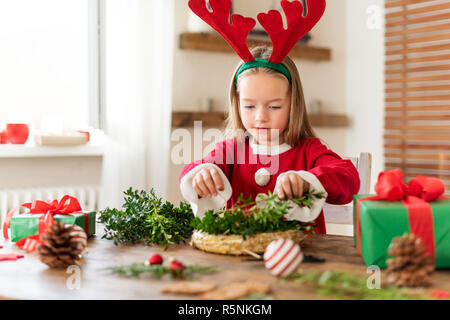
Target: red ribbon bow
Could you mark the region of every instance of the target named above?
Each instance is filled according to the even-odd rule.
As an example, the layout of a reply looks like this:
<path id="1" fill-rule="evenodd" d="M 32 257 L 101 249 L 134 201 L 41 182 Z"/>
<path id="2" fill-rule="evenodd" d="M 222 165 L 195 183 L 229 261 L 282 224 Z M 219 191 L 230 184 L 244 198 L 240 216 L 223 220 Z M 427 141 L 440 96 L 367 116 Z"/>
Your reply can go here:
<path id="1" fill-rule="evenodd" d="M 78 200 L 74 197 L 67 195 L 65 195 L 60 201 L 54 200 L 45 201 L 37 200 L 30 203 L 26 203 L 16 207 L 9 211 L 5 219 L 3 229 L 3 234 L 6 241 L 9 237 L 8 232 L 11 218 L 20 207 L 24 207 L 29 209 L 31 214 L 43 214 L 45 215 L 39 218 L 38 230 L 38 234 L 24 238 L 16 242 L 16 245 L 28 251 L 35 251 L 39 243 L 41 243 L 40 237 L 47 229 L 49 227 L 54 225 L 53 215 L 57 214 L 68 215 L 74 213 L 82 213 L 85 217 L 85 229 L 87 236 L 89 232 L 89 228 L 88 213 L 83 212 Z"/>
<path id="2" fill-rule="evenodd" d="M 435 200 L 442 196 L 445 190 L 444 183 L 438 178 L 422 176 L 418 176 L 409 182 L 407 187 L 403 181 L 403 173 L 399 168 L 394 170 L 386 171 L 379 174 L 377 183 L 375 187 L 375 190 L 378 196 L 379 200 L 396 201 L 405 199 L 409 196 L 413 196 L 421 199 L 427 202 L 430 202 Z"/>
<path id="3" fill-rule="evenodd" d="M 361 235 L 359 213 L 360 203 L 367 200 L 378 201 L 397 201 L 401 200 L 407 209 L 409 218 L 410 232 L 421 238 L 424 244 L 427 248 L 427 252 L 434 258 L 434 252 L 435 248 L 433 222 L 432 209 L 430 204 L 428 203 L 442 197 L 445 187 L 442 181 L 438 178 L 422 176 L 418 176 L 409 182 L 407 186 L 403 183 L 403 172 L 399 169 L 382 172 L 379 174 L 375 189 L 377 196 L 359 199 L 357 202 L 356 226 L 357 246 L 359 254 L 361 255 L 361 246 L 360 239 Z"/>

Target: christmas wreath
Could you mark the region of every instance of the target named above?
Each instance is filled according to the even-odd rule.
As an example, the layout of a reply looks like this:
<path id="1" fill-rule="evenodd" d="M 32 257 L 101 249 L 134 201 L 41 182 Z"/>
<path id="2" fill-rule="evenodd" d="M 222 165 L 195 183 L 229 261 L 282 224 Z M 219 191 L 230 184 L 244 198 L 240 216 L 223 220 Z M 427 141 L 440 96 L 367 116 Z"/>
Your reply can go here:
<path id="1" fill-rule="evenodd" d="M 289 202 L 278 198 L 277 194 L 269 192 L 267 196 L 258 195 L 256 200 L 244 199 L 241 194 L 236 204 L 232 208 L 222 210 L 217 212 L 207 211 L 203 218 L 194 218 L 192 224 L 194 230 L 191 239 L 191 245 L 201 250 L 215 253 L 235 255 L 241 255 L 255 253 L 263 253 L 268 244 L 274 240 L 281 238 L 291 239 L 299 244 L 304 240 L 306 233 L 313 232 L 315 225 L 311 223 L 305 223 L 298 221 L 287 221 L 284 216 L 289 212 Z M 297 205 L 311 207 L 314 198 L 324 198 L 322 193 L 306 193 L 302 197 L 291 200 Z"/>

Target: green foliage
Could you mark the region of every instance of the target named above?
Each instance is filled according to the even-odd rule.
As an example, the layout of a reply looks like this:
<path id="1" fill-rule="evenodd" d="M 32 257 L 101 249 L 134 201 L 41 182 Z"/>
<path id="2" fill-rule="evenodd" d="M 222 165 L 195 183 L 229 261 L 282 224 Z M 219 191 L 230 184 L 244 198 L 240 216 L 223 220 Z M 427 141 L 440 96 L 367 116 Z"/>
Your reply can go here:
<path id="1" fill-rule="evenodd" d="M 218 272 L 218 270 L 214 267 L 207 266 L 191 265 L 185 266 L 181 273 L 176 273 L 172 272 L 169 267 L 162 265 L 147 265 L 143 263 L 133 263 L 135 264 L 120 266 L 110 267 L 106 269 L 112 272 L 121 276 L 130 277 L 134 277 L 138 278 L 142 275 L 150 275 L 155 277 L 159 279 L 166 275 L 168 275 L 174 278 L 192 278 L 199 274 L 208 274 Z"/>
<path id="2" fill-rule="evenodd" d="M 208 211 L 202 219 L 195 217 L 189 204 L 181 202 L 179 207 L 175 207 L 172 203 L 157 197 L 153 189 L 148 193 L 144 191 L 135 191 L 131 188 L 126 191 L 122 210 L 107 208 L 99 213 L 99 222 L 105 225 L 104 239 L 113 240 L 115 244 L 124 243 L 139 243 L 164 245 L 181 243 L 191 236 L 194 229 L 211 234 L 240 235 L 244 237 L 265 232 L 280 232 L 290 230 L 303 230 L 308 232 L 314 229 L 315 225 L 302 223 L 298 221 L 287 221 L 282 217 L 288 213 L 289 201 L 279 199 L 276 193 L 269 192 L 268 197 L 264 199 L 257 199 L 263 201 L 258 204 L 250 198 L 244 200 L 242 194 L 233 208 L 216 212 Z M 297 205 L 311 207 L 314 198 L 323 198 L 323 194 L 307 194 L 293 200 Z"/>
<path id="3" fill-rule="evenodd" d="M 260 293 L 249 293 L 248 295 L 239 299 L 240 300 L 275 300 L 275 299 L 272 295 L 268 294 Z"/>
<path id="4" fill-rule="evenodd" d="M 195 229 L 209 234 L 240 235 L 244 237 L 266 232 L 280 232 L 290 230 L 298 230 L 311 231 L 316 227 L 313 224 L 296 221 L 287 221 L 282 217 L 288 213 L 289 206 L 289 202 L 286 200 L 279 199 L 275 192 L 273 195 L 269 190 L 268 197 L 252 201 L 251 197 L 244 200 L 242 194 L 233 208 L 214 212 L 211 210 L 206 212 L 203 218 L 194 218 L 191 225 Z M 312 201 L 316 198 L 324 198 L 323 193 L 313 194 L 308 193 L 299 198 L 293 200 L 297 205 L 311 207 Z"/>
<path id="5" fill-rule="evenodd" d="M 288 281 L 294 281 L 300 284 L 305 284 L 310 286 L 318 293 L 327 296 L 339 299 L 372 300 L 411 300 L 430 299 L 413 293 L 406 288 L 400 288 L 393 286 L 383 286 L 379 289 L 369 289 L 367 286 L 367 279 L 347 272 L 336 272 L 332 271 L 320 272 L 307 272 L 300 270 L 295 273 L 283 278 Z"/>
<path id="6" fill-rule="evenodd" d="M 191 236 L 193 230 L 191 226 L 191 221 L 194 216 L 190 207 L 186 202 L 181 202 L 179 207 L 176 207 L 172 204 L 157 197 L 153 189 L 148 193 L 145 191 L 134 191 L 130 187 L 124 194 L 126 195 L 123 210 L 113 209 L 107 208 L 99 213 L 99 221 L 105 225 L 105 235 L 102 237 L 110 240 L 114 240 L 114 244 L 123 243 L 139 243 L 163 245 L 166 244 L 178 244 Z"/>

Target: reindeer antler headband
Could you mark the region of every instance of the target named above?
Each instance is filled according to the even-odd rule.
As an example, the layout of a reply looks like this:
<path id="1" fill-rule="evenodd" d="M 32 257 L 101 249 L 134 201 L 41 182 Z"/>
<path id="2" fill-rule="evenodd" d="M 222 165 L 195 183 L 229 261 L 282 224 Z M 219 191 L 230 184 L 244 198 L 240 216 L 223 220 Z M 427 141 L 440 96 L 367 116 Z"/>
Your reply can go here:
<path id="1" fill-rule="evenodd" d="M 305 0 L 312 3 L 307 5 L 308 9 L 307 15 L 303 18 L 303 4 L 299 1 L 293 1 L 281 0 L 281 6 L 286 16 L 287 22 L 287 29 L 284 29 L 282 17 L 279 11 L 275 10 L 271 10 L 267 13 L 259 13 L 257 17 L 259 22 L 268 34 L 272 41 L 273 47 L 272 56 L 268 59 L 255 59 L 247 46 L 247 37 L 256 24 L 256 20 L 237 14 L 231 14 L 231 25 L 229 21 L 232 4 L 230 0 L 208 0 L 212 11 L 209 11 L 206 5 L 206 0 L 189 0 L 189 6 L 191 10 L 220 34 L 231 45 L 234 50 L 242 59 L 245 62 L 237 73 L 236 78 L 245 70 L 261 66 L 273 69 L 283 74 L 291 81 L 291 77 L 289 72 L 282 62 L 299 40 L 315 26 L 322 16 L 325 10 L 326 4 L 326 0 Z"/>

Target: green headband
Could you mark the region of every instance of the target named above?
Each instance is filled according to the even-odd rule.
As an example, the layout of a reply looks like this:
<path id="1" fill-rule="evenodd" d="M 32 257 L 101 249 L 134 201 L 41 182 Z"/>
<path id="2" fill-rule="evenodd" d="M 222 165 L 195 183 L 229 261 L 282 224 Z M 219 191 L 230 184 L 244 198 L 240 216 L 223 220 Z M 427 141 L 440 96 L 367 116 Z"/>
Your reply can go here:
<path id="1" fill-rule="evenodd" d="M 291 83 L 291 76 L 288 70 L 283 64 L 279 64 L 268 62 L 268 59 L 255 59 L 254 61 L 246 62 L 241 66 L 236 75 L 235 82 L 235 84 L 237 84 L 238 78 L 241 73 L 248 69 L 259 67 L 264 67 L 272 69 L 277 71 L 283 74 Z"/>

